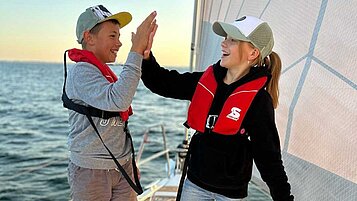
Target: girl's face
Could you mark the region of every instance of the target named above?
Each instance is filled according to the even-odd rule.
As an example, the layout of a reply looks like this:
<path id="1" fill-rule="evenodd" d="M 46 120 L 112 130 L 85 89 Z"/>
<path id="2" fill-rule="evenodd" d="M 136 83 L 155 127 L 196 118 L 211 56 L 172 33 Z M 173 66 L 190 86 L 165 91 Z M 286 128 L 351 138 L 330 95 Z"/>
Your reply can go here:
<path id="1" fill-rule="evenodd" d="M 250 66 L 251 59 L 250 55 L 252 51 L 254 51 L 255 48 L 249 43 L 244 41 L 240 41 L 236 40 L 229 36 L 227 36 L 223 42 L 221 44 L 222 51 L 221 62 L 221 66 L 222 66 L 229 69 L 246 67 Z"/>

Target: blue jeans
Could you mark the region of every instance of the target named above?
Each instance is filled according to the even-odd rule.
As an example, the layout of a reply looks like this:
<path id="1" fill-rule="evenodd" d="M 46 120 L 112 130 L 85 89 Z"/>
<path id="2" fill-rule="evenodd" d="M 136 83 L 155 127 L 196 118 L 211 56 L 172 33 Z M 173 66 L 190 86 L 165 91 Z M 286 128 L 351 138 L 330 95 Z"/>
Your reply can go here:
<path id="1" fill-rule="evenodd" d="M 204 189 L 196 185 L 187 179 L 186 179 L 184 183 L 181 197 L 181 201 L 244 201 L 244 199 L 235 199 L 224 196 L 220 194 L 214 193 Z"/>

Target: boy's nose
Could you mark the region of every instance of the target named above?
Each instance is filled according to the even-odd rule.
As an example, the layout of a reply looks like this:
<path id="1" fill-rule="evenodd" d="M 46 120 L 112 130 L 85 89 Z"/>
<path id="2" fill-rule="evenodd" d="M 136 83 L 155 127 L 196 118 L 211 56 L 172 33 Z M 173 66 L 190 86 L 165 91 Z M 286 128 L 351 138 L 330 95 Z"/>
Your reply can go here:
<path id="1" fill-rule="evenodd" d="M 121 48 L 122 44 L 120 40 L 118 40 L 116 46 L 117 44 L 119 48 L 120 46 Z"/>

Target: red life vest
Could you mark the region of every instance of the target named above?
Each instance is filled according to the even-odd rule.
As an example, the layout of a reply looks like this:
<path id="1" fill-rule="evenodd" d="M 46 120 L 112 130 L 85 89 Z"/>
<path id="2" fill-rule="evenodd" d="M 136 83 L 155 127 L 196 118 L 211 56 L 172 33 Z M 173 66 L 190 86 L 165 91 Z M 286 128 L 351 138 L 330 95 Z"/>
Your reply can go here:
<path id="1" fill-rule="evenodd" d="M 86 62 L 92 64 L 98 68 L 101 72 L 104 77 L 111 83 L 115 83 L 118 79 L 114 72 L 110 69 L 108 65 L 102 63 L 97 59 L 93 53 L 87 50 L 82 50 L 74 48 L 75 49 L 68 50 L 68 56 L 72 61 L 77 62 Z M 121 117 L 123 121 L 127 121 L 129 117 L 129 116 L 133 114 L 131 106 L 127 110 L 123 112 L 119 112 L 120 116 Z"/>
<path id="2" fill-rule="evenodd" d="M 246 83 L 236 88 L 232 94 L 227 98 L 212 130 L 215 133 L 226 135 L 233 135 L 238 133 L 242 122 L 254 98 L 259 90 L 264 87 L 267 80 L 267 76 L 264 76 Z M 188 118 L 187 122 L 188 126 L 202 133 L 205 131 L 207 118 L 217 87 L 217 83 L 214 76 L 213 70 L 213 66 L 210 66 L 203 74 L 198 83 L 190 105 L 188 111 Z"/>

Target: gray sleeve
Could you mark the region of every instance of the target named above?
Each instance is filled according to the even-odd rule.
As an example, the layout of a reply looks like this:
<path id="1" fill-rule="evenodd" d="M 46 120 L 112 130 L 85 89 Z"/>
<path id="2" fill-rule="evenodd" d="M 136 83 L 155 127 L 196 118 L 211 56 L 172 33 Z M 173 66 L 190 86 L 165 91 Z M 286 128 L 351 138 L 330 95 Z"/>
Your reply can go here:
<path id="1" fill-rule="evenodd" d="M 140 79 L 141 73 L 141 65 L 143 56 L 134 52 L 130 52 L 121 72 L 118 76 L 118 81 L 111 83 L 103 76 L 99 69 L 91 64 L 83 62 L 75 64 L 72 69 L 69 70 L 68 74 L 68 78 L 66 86 L 66 91 L 69 98 L 79 101 L 99 109 L 110 111 L 124 111 L 128 109 L 132 101 Z"/>

